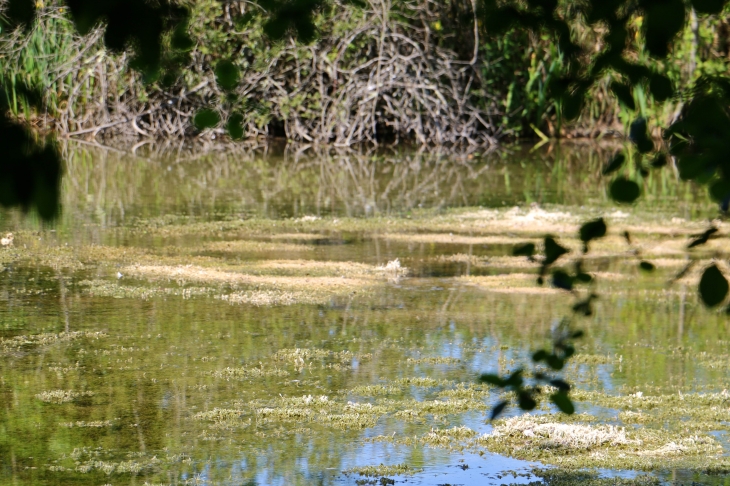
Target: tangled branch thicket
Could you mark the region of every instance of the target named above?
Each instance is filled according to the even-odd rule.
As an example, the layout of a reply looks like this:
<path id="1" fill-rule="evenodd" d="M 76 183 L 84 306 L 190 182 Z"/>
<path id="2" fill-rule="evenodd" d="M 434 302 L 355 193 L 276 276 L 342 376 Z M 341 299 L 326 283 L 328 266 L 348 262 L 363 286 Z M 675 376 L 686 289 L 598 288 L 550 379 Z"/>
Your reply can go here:
<path id="1" fill-rule="evenodd" d="M 31 33 L 15 32 L 0 39 L 0 51 L 10 78 L 46 89 L 47 116 L 39 120 L 65 135 L 130 135 L 146 137 L 181 137 L 196 133 L 190 120 L 202 107 L 214 107 L 225 120 L 232 112 L 242 114 L 247 137 L 283 135 L 292 140 L 348 146 L 356 143 L 409 140 L 419 144 L 493 144 L 499 132 L 495 118 L 502 115 L 500 95 L 489 96 L 479 89 L 482 84 L 475 48 L 478 44 L 477 31 L 448 33 L 443 25 L 449 16 L 475 16 L 475 7 L 471 0 L 463 0 L 455 13 L 444 12 L 444 3 L 427 0 L 369 0 L 364 8 L 333 3 L 318 15 L 319 38 L 309 46 L 291 40 L 274 44 L 263 35 L 263 18 L 251 3 L 207 0 L 195 3 L 190 31 L 196 41 L 185 70 L 170 82 L 145 85 L 139 74 L 127 68 L 125 54 L 109 53 L 103 45 L 101 28 L 84 37 L 77 36 L 61 5 L 44 6 Z M 235 102 L 217 87 L 213 70 L 220 59 L 230 59 L 243 70 Z M 248 23 L 239 21 L 247 15 Z"/>

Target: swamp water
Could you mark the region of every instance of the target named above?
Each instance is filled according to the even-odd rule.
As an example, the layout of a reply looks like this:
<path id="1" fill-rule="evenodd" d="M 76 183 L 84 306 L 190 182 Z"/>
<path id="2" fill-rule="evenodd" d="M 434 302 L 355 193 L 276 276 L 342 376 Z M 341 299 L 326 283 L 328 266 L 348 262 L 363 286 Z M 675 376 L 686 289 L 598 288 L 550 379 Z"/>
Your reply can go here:
<path id="1" fill-rule="evenodd" d="M 63 217 L 51 228 L 14 212 L 3 212 L 0 230 L 14 233 L 13 243 L 0 249 L 0 484 L 234 484 L 238 485 L 341 484 L 617 484 L 725 484 L 730 465 L 730 331 L 726 317 L 701 307 L 694 290 L 703 261 L 721 253 L 727 241 L 719 238 L 691 256 L 700 263 L 672 286 L 666 282 L 686 265 L 688 235 L 703 231 L 716 210 L 703 191 L 676 182 L 670 169 L 650 175 L 640 205 L 616 208 L 608 200 L 600 167 L 614 148 L 555 146 L 467 156 L 404 153 L 374 154 L 301 151 L 268 155 L 252 149 L 215 153 L 125 153 L 73 145 L 66 147 L 67 171 L 63 184 Z M 545 404 L 527 416 L 510 409 L 503 420 L 488 424 L 489 408 L 501 399 L 498 391 L 476 381 L 481 372 L 505 373 L 527 363 L 533 350 L 548 345 L 552 325 L 570 314 L 574 296 L 536 284 L 537 265 L 510 255 L 513 245 L 552 234 L 579 255 L 578 224 L 600 215 L 607 216 L 609 235 L 594 245 L 586 263 L 600 295 L 593 317 L 574 321 L 585 333 L 565 372 L 579 413 L 567 418 Z M 640 273 L 636 253 L 657 265 L 654 274 Z M 621 235 L 627 229 L 633 235 L 630 246 Z"/>

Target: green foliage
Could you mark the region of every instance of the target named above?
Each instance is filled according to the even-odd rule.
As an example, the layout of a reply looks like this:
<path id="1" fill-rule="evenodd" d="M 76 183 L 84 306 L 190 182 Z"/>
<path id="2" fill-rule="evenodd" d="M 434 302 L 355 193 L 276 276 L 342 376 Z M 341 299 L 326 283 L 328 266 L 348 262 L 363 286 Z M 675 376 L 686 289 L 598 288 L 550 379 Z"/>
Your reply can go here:
<path id="1" fill-rule="evenodd" d="M 204 109 L 197 112 L 194 118 L 193 122 L 195 126 L 198 130 L 202 130 L 216 127 L 220 122 L 220 116 L 215 110 L 209 109 Z"/>

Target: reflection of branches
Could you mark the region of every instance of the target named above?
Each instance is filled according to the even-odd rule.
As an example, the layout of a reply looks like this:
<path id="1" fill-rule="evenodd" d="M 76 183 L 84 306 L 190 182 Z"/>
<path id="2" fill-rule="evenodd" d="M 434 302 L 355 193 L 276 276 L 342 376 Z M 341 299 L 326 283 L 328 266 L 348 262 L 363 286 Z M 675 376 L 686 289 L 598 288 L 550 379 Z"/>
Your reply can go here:
<path id="1" fill-rule="evenodd" d="M 525 185 L 524 192 L 535 191 L 536 199 L 547 190 L 562 197 L 580 199 L 579 187 L 592 187 L 604 157 L 591 156 L 596 147 L 576 147 L 571 150 L 535 153 L 515 147 L 506 151 L 494 151 L 485 154 L 378 150 L 287 145 L 283 148 L 253 145 L 219 146 L 201 146 L 194 150 L 183 149 L 177 141 L 140 146 L 135 153 L 78 145 L 66 145 L 67 172 L 64 182 L 64 206 L 81 218 L 88 218 L 111 225 L 121 224 L 125 217 L 184 212 L 193 216 L 220 214 L 262 213 L 272 216 L 295 216 L 303 214 L 384 215 L 408 211 L 422 207 L 447 207 L 482 204 L 485 197 L 501 202 L 504 191 L 504 169 L 509 171 L 512 186 Z M 594 160 L 597 168 L 586 164 L 586 160 Z"/>

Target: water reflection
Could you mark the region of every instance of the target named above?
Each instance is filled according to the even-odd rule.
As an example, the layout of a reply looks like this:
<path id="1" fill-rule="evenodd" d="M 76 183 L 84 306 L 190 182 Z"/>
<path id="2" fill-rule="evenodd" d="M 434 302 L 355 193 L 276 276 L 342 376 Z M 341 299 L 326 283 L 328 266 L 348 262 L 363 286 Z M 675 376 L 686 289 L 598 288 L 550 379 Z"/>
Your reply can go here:
<path id="1" fill-rule="evenodd" d="M 366 292 L 313 305 L 273 306 L 231 305 L 209 297 L 187 298 L 174 294 L 145 298 L 98 296 L 88 287 L 89 279 L 103 280 L 112 287 L 126 285 L 100 264 L 49 267 L 9 260 L 0 277 L 0 481 L 18 484 L 350 484 L 362 477 L 341 471 L 383 463 L 425 469 L 407 482 L 427 485 L 528 483 L 531 463 L 495 455 L 376 440 L 379 436 L 420 437 L 432 430 L 466 426 L 478 433 L 489 432 L 485 412 L 498 398 L 496 392 L 474 388 L 476 407 L 447 411 L 424 411 L 418 406 L 460 394 L 480 371 L 510 371 L 544 343 L 552 322 L 564 316 L 571 303 L 570 296 L 494 292 L 463 283 L 455 277 L 506 274 L 516 269 L 484 265 L 485 260 L 509 254 L 509 245 L 454 242 L 403 241 L 365 235 L 330 234 L 282 242 L 311 246 L 295 258 L 380 265 L 399 257 L 412 272 L 409 279 L 381 284 Z M 522 147 L 480 155 L 285 150 L 265 156 L 256 148 L 240 148 L 233 152 L 191 154 L 123 153 L 68 145 L 63 220 L 53 229 L 37 227 L 24 236 L 52 240 L 57 247 L 79 244 L 78 234 L 132 248 L 141 241 L 157 258 L 177 250 L 230 267 L 247 259 L 292 260 L 291 250 L 250 255 L 206 247 L 189 249 L 204 239 L 228 242 L 227 235 L 171 242 L 155 235 L 136 241 L 121 230 L 142 220 L 214 221 L 254 216 L 274 219 L 316 216 L 405 216 L 422 208 L 447 209 L 460 206 L 565 205 L 608 205 L 599 175 L 602 163 L 614 147 L 545 147 L 538 152 Z M 702 311 L 686 292 L 664 292 L 660 285 L 634 275 L 630 291 L 625 280 L 607 283 L 579 352 L 606 360 L 578 362 L 569 370 L 570 379 L 584 389 L 615 393 L 628 390 L 716 390 L 728 386 L 725 368 L 730 331 L 724 317 Z M 667 170 L 647 180 L 647 203 L 656 213 L 705 214 L 708 201 L 689 186 L 669 184 L 673 174 Z M 585 409 L 607 423 L 619 423 L 616 409 L 585 405 Z M 591 271 L 614 272 L 628 271 L 613 258 L 593 261 Z M 387 407 L 391 400 L 411 412 L 392 407 L 369 422 L 366 407 Z M 33 227 L 12 213 L 2 213 L 4 227 Z M 321 401 L 320 408 L 296 406 L 296 400 Z M 205 414 L 216 410 L 233 415 L 223 420 Z M 634 471 L 602 471 L 609 475 L 632 476 Z M 310 354 L 290 354 L 297 348 Z"/>

